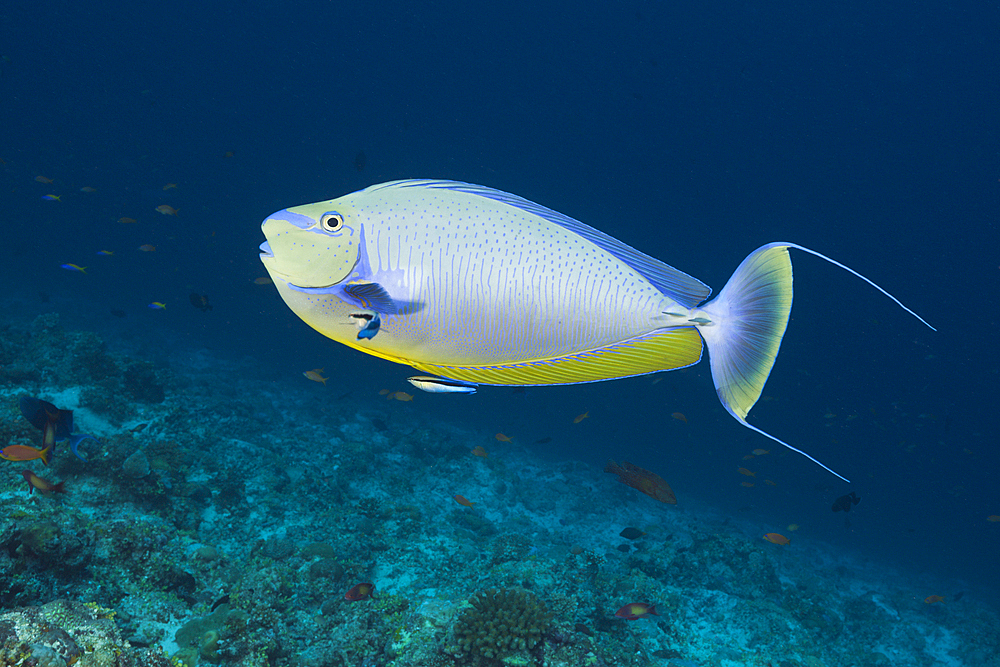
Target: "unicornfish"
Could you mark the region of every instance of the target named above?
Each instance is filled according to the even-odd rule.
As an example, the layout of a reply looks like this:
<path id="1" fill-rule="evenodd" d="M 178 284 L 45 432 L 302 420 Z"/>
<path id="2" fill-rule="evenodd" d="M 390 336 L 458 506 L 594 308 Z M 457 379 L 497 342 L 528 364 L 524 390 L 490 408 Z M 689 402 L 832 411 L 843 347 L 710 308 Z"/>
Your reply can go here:
<path id="1" fill-rule="evenodd" d="M 549 385 L 600 381 L 683 368 L 699 362 L 706 343 L 715 387 L 725 409 L 743 425 L 799 453 L 844 479 L 814 458 L 748 423 L 746 417 L 761 395 L 782 341 L 792 305 L 792 267 L 788 249 L 797 249 L 837 265 L 870 284 L 926 325 L 931 326 L 871 280 L 820 253 L 789 242 L 768 243 L 747 256 L 715 299 L 708 300 L 712 290 L 701 281 L 579 221 L 515 195 L 482 186 L 443 180 L 402 180 L 372 186 L 340 198 L 283 209 L 265 218 L 260 257 L 282 299 L 295 314 L 323 335 L 357 350 L 431 374 L 413 378 L 413 385 L 428 391 L 471 393 L 480 385 Z"/>

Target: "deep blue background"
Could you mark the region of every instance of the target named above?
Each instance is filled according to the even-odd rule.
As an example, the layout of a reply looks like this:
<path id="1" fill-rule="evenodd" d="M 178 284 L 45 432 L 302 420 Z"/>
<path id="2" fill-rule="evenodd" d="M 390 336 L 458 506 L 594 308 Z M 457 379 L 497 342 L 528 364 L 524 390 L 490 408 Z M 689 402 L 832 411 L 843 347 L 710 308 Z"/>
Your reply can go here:
<path id="1" fill-rule="evenodd" d="M 716 402 L 706 364 L 663 376 L 577 387 L 484 391 L 473 397 L 425 397 L 396 411 L 421 410 L 527 440 L 555 436 L 542 450 L 554 461 L 573 456 L 598 464 L 613 454 L 658 471 L 684 496 L 755 518 L 770 531 L 799 522 L 802 537 L 828 541 L 854 554 L 966 579 L 971 594 L 997 596 L 1000 526 L 984 519 L 1000 512 L 997 380 L 998 253 L 1000 10 L 977 3 L 847 2 L 557 3 L 547 9 L 532 3 L 208 3 L 198 11 L 169 4 L 101 3 L 97 8 L 59 1 L 0 7 L 0 260 L 8 318 L 56 309 L 67 325 L 139 343 L 152 358 L 179 345 L 207 346 L 219 355 L 254 358 L 262 376 L 293 379 L 309 368 L 326 367 L 332 386 L 316 386 L 316 401 L 329 401 L 353 388 L 352 399 L 382 409 L 378 388 L 404 389 L 407 369 L 352 352 L 313 333 L 283 306 L 271 286 L 257 287 L 259 222 L 276 209 L 337 196 L 376 182 L 405 177 L 455 178 L 515 192 L 598 227 L 720 289 L 743 256 L 762 243 L 782 239 L 815 248 L 867 274 L 940 328 L 934 334 L 851 275 L 796 253 L 796 304 L 781 355 L 752 422 L 808 451 L 854 480 L 853 488 L 737 426 Z M 828 504 L 851 487 L 865 498 L 847 526 Z M 744 464 L 778 483 L 746 489 L 734 468 Z M 216 309 L 204 315 L 187 303 L 190 290 L 208 293 Z M 756 446 L 773 454 L 746 464 L 741 457 Z M 59 269 L 65 261 L 88 266 L 88 276 Z M 163 202 L 181 210 L 176 218 L 153 212 Z M 676 410 L 687 414 L 688 425 L 663 416 Z M 592 418 L 574 427 L 571 418 L 587 409 Z M 368 157 L 363 171 L 353 164 L 359 150 Z M 150 301 L 167 302 L 167 311 L 147 310 Z"/>

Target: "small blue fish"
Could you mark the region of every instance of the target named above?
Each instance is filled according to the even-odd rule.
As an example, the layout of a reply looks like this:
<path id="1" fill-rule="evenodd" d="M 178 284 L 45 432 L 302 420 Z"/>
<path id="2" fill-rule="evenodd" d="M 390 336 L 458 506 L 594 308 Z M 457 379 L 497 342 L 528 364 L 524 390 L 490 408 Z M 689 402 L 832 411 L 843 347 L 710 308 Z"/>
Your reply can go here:
<path id="1" fill-rule="evenodd" d="M 102 256 L 111 256 L 115 253 L 112 252 L 114 251 L 100 250 L 95 254 Z"/>
<path id="2" fill-rule="evenodd" d="M 153 302 L 149 304 L 148 303 L 148 308 L 153 309 L 165 310 L 166 309 L 166 305 L 164 303 L 160 302 Z"/>
<path id="3" fill-rule="evenodd" d="M 86 267 L 83 267 L 70 263 L 60 265 L 60 267 L 67 270 L 80 272 L 82 273 L 86 273 Z"/>
<path id="4" fill-rule="evenodd" d="M 42 200 L 51 201 L 61 201 L 61 200 L 60 196 L 54 195 L 52 194 L 42 195 L 41 198 Z"/>

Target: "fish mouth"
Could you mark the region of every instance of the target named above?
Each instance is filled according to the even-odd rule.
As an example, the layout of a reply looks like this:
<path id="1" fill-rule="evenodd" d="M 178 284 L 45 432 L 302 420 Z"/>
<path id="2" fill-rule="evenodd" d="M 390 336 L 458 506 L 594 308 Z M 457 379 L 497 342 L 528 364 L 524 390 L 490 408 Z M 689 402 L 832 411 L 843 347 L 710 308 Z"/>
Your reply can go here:
<path id="1" fill-rule="evenodd" d="M 269 258 L 273 259 L 274 255 L 272 250 L 267 241 L 265 241 L 259 246 L 260 254 L 260 258 Z"/>

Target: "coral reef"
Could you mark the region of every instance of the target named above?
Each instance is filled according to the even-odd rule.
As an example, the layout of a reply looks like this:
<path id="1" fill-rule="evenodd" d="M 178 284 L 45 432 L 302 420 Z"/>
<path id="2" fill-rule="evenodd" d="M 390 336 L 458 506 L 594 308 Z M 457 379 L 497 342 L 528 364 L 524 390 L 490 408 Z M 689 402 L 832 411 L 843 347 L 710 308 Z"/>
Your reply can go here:
<path id="1" fill-rule="evenodd" d="M 38 432 L 17 412 L 17 397 L 33 394 L 75 411 L 78 427 L 101 438 L 86 444 L 88 462 L 77 460 L 60 443 L 49 469 L 36 462 L 9 464 L 0 485 L 0 665 L 236 666 L 349 667 L 557 667 L 749 665 L 930 664 L 959 660 L 970 666 L 995 667 L 1000 644 L 996 611 L 971 597 L 931 607 L 904 576 L 888 568 L 829 566 L 829 548 L 804 538 L 783 550 L 760 540 L 760 526 L 751 519 L 715 519 L 700 511 L 677 512 L 636 493 L 582 462 L 549 463 L 514 445 L 485 459 L 469 454 L 474 446 L 493 441 L 493 431 L 479 433 L 437 421 L 396 400 L 316 401 L 317 388 L 256 377 L 253 366 L 208 359 L 176 371 L 125 354 L 91 334 L 66 332 L 53 313 L 20 327 L 7 325 L 0 336 L 0 440 L 5 444 L 37 444 Z M 655 474 L 624 462 L 611 466 L 623 483 L 669 503 L 669 485 Z M 66 495 L 28 495 L 20 469 L 65 481 Z M 638 600 L 655 604 L 660 616 L 629 622 L 614 616 L 615 610 Z M 344 599 L 353 584 L 371 581 L 377 586 L 374 598 L 356 602 Z M 458 490 L 478 500 L 473 509 L 458 507 L 450 498 Z M 642 525 L 643 537 L 623 544 L 621 528 Z"/>

